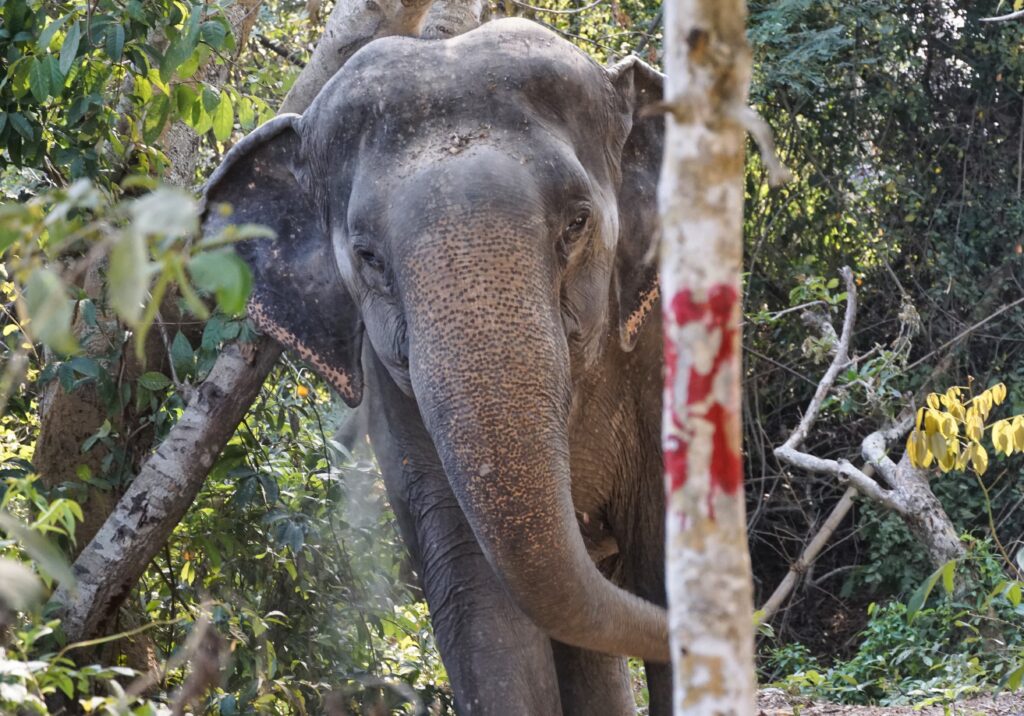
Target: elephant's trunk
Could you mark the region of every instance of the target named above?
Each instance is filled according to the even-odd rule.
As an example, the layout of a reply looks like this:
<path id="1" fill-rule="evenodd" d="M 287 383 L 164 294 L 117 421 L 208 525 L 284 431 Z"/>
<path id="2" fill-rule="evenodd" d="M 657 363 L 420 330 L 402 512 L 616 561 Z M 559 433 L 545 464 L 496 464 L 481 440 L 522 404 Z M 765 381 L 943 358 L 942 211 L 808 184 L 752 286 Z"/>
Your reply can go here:
<path id="1" fill-rule="evenodd" d="M 537 243 L 517 241 L 492 226 L 487 233 L 494 239 L 447 241 L 419 254 L 405 282 L 412 386 L 420 409 L 456 495 L 488 559 L 521 609 L 555 640 L 589 649 L 659 661 L 668 660 L 666 611 L 623 590 L 604 578 L 589 558 L 578 527 L 570 493 L 568 418 L 571 398 L 567 341 L 561 327 L 554 271 L 545 267 L 545 258 L 509 247 Z"/>

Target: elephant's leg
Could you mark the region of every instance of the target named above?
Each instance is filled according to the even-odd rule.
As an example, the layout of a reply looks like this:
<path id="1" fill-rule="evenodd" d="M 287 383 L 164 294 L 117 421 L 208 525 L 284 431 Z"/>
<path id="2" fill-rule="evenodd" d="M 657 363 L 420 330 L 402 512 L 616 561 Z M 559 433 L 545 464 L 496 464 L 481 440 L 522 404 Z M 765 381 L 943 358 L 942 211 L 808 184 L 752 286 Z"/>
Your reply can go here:
<path id="1" fill-rule="evenodd" d="M 627 662 L 625 658 L 590 651 L 552 641 L 555 663 L 564 716 L 584 716 L 598 714 L 605 716 L 631 716 L 637 712 Z"/>
<path id="2" fill-rule="evenodd" d="M 455 695 L 457 712 L 462 715 L 507 716 L 557 715 L 561 713 L 557 680 L 549 638 L 515 606 L 488 564 L 452 492 L 414 403 L 395 388 L 374 358 L 372 394 L 371 437 L 405 539 L 410 548 L 430 610 L 435 637 Z"/>

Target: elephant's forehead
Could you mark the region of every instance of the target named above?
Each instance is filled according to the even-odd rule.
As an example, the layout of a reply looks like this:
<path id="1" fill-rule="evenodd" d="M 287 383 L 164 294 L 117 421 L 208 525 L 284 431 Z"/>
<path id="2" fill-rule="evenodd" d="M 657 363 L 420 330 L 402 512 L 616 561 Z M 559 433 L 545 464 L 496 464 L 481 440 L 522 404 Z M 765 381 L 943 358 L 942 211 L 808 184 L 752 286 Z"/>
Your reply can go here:
<path id="1" fill-rule="evenodd" d="M 334 120 L 325 124 L 349 125 L 381 118 L 393 123 L 416 125 L 432 119 L 452 119 L 466 115 L 498 123 L 519 122 L 522 113 L 552 115 L 557 121 L 570 122 L 573 114 L 585 114 L 581 105 L 604 105 L 611 88 L 602 69 L 576 47 L 534 23 L 517 20 L 504 20 L 488 23 L 467 34 L 445 41 L 428 41 L 405 38 L 385 38 L 372 43 L 355 55 L 322 91 L 310 111 Z"/>

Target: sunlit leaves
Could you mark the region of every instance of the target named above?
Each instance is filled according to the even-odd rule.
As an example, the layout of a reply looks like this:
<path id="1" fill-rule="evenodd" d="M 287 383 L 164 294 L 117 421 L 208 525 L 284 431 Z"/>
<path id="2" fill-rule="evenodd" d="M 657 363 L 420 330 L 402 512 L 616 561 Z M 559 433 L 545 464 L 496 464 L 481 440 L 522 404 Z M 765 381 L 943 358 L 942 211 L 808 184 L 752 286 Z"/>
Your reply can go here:
<path id="1" fill-rule="evenodd" d="M 942 472 L 970 469 L 980 476 L 986 472 L 990 461 L 989 454 L 982 442 L 986 427 L 986 422 L 993 408 L 1006 401 L 1007 389 L 1002 382 L 971 398 L 964 400 L 964 389 L 957 386 L 952 387 L 943 394 L 931 393 L 926 397 L 926 406 L 918 410 L 915 427 L 907 438 L 906 450 L 913 465 L 920 468 L 929 468 L 935 461 Z M 992 445 L 996 453 L 1009 456 L 1016 452 L 1024 452 L 1024 416 L 1019 415 L 992 423 L 988 428 Z"/>
<path id="2" fill-rule="evenodd" d="M 41 267 L 32 272 L 27 281 L 19 306 L 22 322 L 34 338 L 60 353 L 71 353 L 77 350 L 77 344 L 71 331 L 71 324 L 73 305 L 61 278 L 51 268 Z"/>
<path id="3" fill-rule="evenodd" d="M 5 257 L 16 284 L 23 286 L 18 303 L 19 315 L 30 337 L 61 353 L 73 353 L 77 347 L 71 331 L 76 292 L 69 288 L 69 277 L 61 274 L 51 261 L 71 241 L 86 241 L 95 247 L 68 268 L 68 275 L 78 275 L 105 253 L 108 257 L 105 273 L 108 303 L 120 319 L 135 330 L 136 348 L 140 348 L 168 287 L 176 283 L 188 306 L 201 318 L 209 316 L 209 308 L 196 289 L 215 296 L 221 309 L 230 314 L 243 313 L 252 282 L 248 267 L 227 244 L 267 232 L 250 226 L 229 227 L 223 234 L 196 241 L 199 230 L 199 208 L 194 198 L 176 187 L 157 187 L 136 199 L 115 203 L 109 195 L 98 192 L 84 179 L 64 191 L 0 209 L 0 248 L 18 247 L 16 252 Z"/>
<path id="4" fill-rule="evenodd" d="M 111 252 L 108 275 L 108 294 L 111 305 L 127 324 L 134 326 L 138 324 L 143 314 L 143 304 L 147 296 L 151 274 L 146 244 L 143 235 L 137 231 L 128 232 L 116 242 Z"/>
<path id="5" fill-rule="evenodd" d="M 232 249 L 201 253 L 189 262 L 188 269 L 193 280 L 198 287 L 216 295 L 218 303 L 224 312 L 230 314 L 238 314 L 244 311 L 246 302 L 252 286 L 252 277 L 248 266 Z"/>

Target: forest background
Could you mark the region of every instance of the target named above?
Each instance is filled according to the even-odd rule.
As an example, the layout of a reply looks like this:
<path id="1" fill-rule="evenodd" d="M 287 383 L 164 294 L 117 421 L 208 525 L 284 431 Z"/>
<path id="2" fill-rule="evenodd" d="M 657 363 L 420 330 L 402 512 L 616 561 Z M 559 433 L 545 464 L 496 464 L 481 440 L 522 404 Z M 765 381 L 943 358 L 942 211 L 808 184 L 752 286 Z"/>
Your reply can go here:
<path id="1" fill-rule="evenodd" d="M 234 141 L 276 112 L 319 39 L 331 7 L 281 0 L 195 5 L 167 0 L 0 1 L 0 248 L 4 250 L 0 444 L 3 620 L 0 710 L 46 713 L 71 700 L 89 712 L 161 713 L 193 702 L 196 713 L 312 713 L 452 711 L 445 675 L 371 455 L 333 437 L 347 411 L 307 368 L 286 356 L 279 361 L 185 515 L 116 609 L 83 641 L 69 640 L 46 595 L 98 529 L 154 447 L 169 433 L 228 343 L 253 339 L 243 313 L 249 274 L 224 244 L 237 236 L 194 242 L 198 213 L 193 193 Z M 1019 685 L 1024 668 L 1020 571 L 1024 570 L 1024 489 L 1020 459 L 989 446 L 985 461 L 934 473 L 929 484 L 964 542 L 950 560 L 938 559 L 898 515 L 852 493 L 834 477 L 797 470 L 775 456 L 804 414 L 836 348 L 848 297 L 839 269 L 850 265 L 859 303 L 848 363 L 838 372 L 803 450 L 821 458 L 857 460 L 862 441 L 935 392 L 962 385 L 965 399 L 1001 382 L 1007 387 L 992 420 L 1024 414 L 1024 54 L 1024 22 L 982 23 L 983 18 L 1018 9 L 996 0 L 960 4 L 946 0 L 779 0 L 750 3 L 754 108 L 768 120 L 793 181 L 772 191 L 753 147 L 747 172 L 744 420 L 750 541 L 758 606 L 766 602 L 840 503 L 849 503 L 820 557 L 795 571 L 795 587 L 760 626 L 761 684 L 846 703 L 944 703 L 975 691 Z M 529 17 L 552 27 L 603 63 L 635 53 L 657 66 L 661 57 L 660 6 L 638 0 L 505 0 L 484 12 Z"/>

